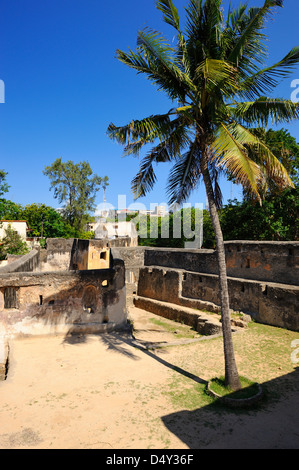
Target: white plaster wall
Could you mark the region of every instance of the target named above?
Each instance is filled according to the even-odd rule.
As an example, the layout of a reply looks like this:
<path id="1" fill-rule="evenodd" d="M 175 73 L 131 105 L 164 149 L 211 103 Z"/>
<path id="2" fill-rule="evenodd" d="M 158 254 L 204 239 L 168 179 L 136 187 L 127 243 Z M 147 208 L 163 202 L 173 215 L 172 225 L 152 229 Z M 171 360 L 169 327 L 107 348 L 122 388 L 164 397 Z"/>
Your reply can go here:
<path id="1" fill-rule="evenodd" d="M 27 225 L 26 221 L 2 221 L 0 224 L 0 238 L 2 239 L 5 235 L 5 231 L 8 227 L 10 225 L 12 229 L 18 233 L 25 241 L 26 239 L 26 231 Z"/>

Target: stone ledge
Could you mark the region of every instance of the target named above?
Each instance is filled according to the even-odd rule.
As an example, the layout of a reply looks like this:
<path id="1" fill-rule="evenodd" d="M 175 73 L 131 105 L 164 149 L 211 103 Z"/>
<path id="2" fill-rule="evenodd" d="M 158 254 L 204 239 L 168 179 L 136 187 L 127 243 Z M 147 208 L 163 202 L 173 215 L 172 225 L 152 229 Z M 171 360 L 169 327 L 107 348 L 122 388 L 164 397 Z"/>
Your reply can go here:
<path id="1" fill-rule="evenodd" d="M 189 307 L 185 307 L 178 305 L 139 296 L 134 296 L 134 306 L 171 320 L 183 323 L 194 328 L 199 333 L 203 335 L 213 335 L 222 334 L 222 326 L 220 320 L 215 316 L 207 314 L 198 310 L 198 311 Z M 231 331 L 235 331 L 234 326 Z"/>

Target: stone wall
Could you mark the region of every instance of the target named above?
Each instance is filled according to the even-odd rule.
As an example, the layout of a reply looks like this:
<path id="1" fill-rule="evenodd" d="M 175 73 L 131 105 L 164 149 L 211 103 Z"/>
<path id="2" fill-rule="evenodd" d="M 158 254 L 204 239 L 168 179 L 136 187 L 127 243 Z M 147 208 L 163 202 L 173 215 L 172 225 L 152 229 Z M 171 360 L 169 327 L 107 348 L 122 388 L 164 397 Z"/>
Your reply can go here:
<path id="1" fill-rule="evenodd" d="M 114 247 L 122 247 L 126 248 L 130 243 L 130 239 L 124 237 L 119 239 L 111 240 L 105 239 L 101 240 L 57 239 L 47 239 L 47 250 L 41 250 L 40 267 L 38 268 L 42 271 L 48 271 L 86 269 L 95 269 L 105 267 L 111 265 L 110 256 L 103 257 L 101 263 L 92 262 L 92 252 L 105 253 L 110 252 L 109 248 Z"/>
<path id="2" fill-rule="evenodd" d="M 227 269 L 231 308 L 236 311 L 241 311 L 249 314 L 259 322 L 292 330 L 299 331 L 299 310 L 298 306 L 299 288 L 299 242 L 260 242 L 234 241 L 225 243 Z M 140 247 L 136 248 L 118 248 L 117 253 L 124 261 L 126 268 L 126 278 L 128 297 L 128 306 L 134 302 L 140 306 L 145 305 L 149 308 L 150 300 L 197 309 L 204 309 L 214 312 L 220 311 L 220 304 L 218 288 L 218 276 L 216 252 L 212 250 L 193 250 L 158 248 Z"/>
<path id="3" fill-rule="evenodd" d="M 14 261 L 11 261 L 6 265 L 0 268 L 0 275 L 3 274 L 13 272 L 25 272 L 23 271 L 30 272 L 35 271 L 39 269 L 40 259 L 40 250 L 33 249 L 30 253 L 21 257 L 17 257 Z"/>
<path id="4" fill-rule="evenodd" d="M 30 254 L 19 259 L 0 269 L 0 334 L 7 336 L 18 334 L 42 334 L 76 332 L 80 331 L 89 332 L 99 332 L 124 326 L 127 320 L 125 274 L 124 262 L 120 259 L 112 259 L 107 241 L 95 240 L 59 239 L 48 239 L 46 250 L 32 250 Z"/>
<path id="5" fill-rule="evenodd" d="M 264 242 L 234 241 L 225 243 L 226 249 L 226 255 L 227 271 L 229 276 L 234 277 L 256 280 L 293 285 L 299 286 L 299 242 Z"/>
<path id="6" fill-rule="evenodd" d="M 126 247 L 120 246 L 112 249 L 112 256 L 123 260 L 125 265 L 126 277 L 127 303 L 128 307 L 133 305 L 133 298 L 137 293 L 139 277 L 139 271 L 144 265 L 145 251 L 148 248 L 142 247 Z"/>
<path id="7" fill-rule="evenodd" d="M 144 304 L 149 308 L 149 299 L 156 301 L 202 310 L 207 310 L 211 312 L 220 312 L 220 302 L 218 282 L 218 276 L 209 274 L 188 272 L 181 270 L 175 270 L 167 268 L 149 267 L 140 268 L 138 290 L 135 305 L 141 308 Z M 228 277 L 228 284 L 231 309 L 237 312 L 242 312 L 250 315 L 258 322 L 292 330 L 299 331 L 299 287 L 285 284 L 265 283 L 244 279 Z M 152 308 L 156 309 L 155 301 Z"/>
<path id="8" fill-rule="evenodd" d="M 0 274 L 0 323 L 7 335 L 24 334 L 38 334 L 65 333 L 82 331 L 99 332 L 108 327 L 122 327 L 126 322 L 126 302 L 125 275 L 124 262 L 115 259 L 113 269 L 78 271 L 67 271 Z"/>
<path id="9" fill-rule="evenodd" d="M 228 276 L 240 278 L 295 285 L 299 285 L 299 242 L 266 242 L 244 241 L 230 241 L 225 243 L 227 271 Z M 144 259 L 144 265 L 151 266 L 162 266 L 172 268 L 182 269 L 193 272 L 197 272 L 209 274 L 218 274 L 216 252 L 213 250 L 194 250 L 155 248 L 150 249 L 146 247 Z"/>

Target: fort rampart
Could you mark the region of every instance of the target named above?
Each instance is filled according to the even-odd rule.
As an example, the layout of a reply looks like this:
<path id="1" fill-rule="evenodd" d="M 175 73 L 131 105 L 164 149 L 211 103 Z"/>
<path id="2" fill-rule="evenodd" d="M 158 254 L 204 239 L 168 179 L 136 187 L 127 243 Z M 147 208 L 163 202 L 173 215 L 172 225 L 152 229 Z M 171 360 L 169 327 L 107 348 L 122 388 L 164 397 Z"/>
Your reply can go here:
<path id="1" fill-rule="evenodd" d="M 299 332 L 299 310 L 298 306 L 299 290 L 299 242 L 262 242 L 235 241 L 225 242 L 229 292 L 231 309 L 249 314 L 258 322 L 289 329 Z M 170 306 L 190 307 L 196 309 L 203 309 L 213 312 L 220 311 L 217 262 L 215 250 L 193 250 L 139 247 L 137 248 L 116 248 L 118 256 L 122 257 L 126 266 L 126 277 L 128 297 L 127 302 L 134 301 L 135 305 L 153 312 L 158 313 Z"/>
<path id="2" fill-rule="evenodd" d="M 99 332 L 120 327 L 126 323 L 127 314 L 126 307 L 125 268 L 122 259 L 112 259 L 109 248 L 106 241 L 101 241 L 52 239 L 47 241 L 47 250 L 32 250 L 29 254 L 14 261 L 0 269 L 0 334 L 8 336 L 17 334 L 36 335 L 56 333 L 89 332 Z"/>

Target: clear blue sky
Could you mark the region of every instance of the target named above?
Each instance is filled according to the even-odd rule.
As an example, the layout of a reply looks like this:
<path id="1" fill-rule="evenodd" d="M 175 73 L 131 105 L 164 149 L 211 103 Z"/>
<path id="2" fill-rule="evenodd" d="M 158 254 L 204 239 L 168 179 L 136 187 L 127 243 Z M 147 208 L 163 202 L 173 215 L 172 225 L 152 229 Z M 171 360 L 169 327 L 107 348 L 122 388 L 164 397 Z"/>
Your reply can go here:
<path id="1" fill-rule="evenodd" d="M 117 0 L 111 1 L 88 0 L 0 0 L 1 78 L 5 83 L 5 103 L 0 105 L 0 168 L 8 172 L 8 183 L 12 186 L 6 197 L 23 205 L 31 203 L 44 203 L 57 208 L 58 204 L 49 190 L 49 180 L 42 172 L 46 165 L 50 165 L 58 157 L 76 162 L 88 160 L 94 172 L 102 176 L 108 175 L 110 182 L 107 192 L 107 202 L 117 207 L 118 195 L 126 195 L 127 207 L 133 202 L 129 184 L 138 170 L 138 160 L 132 157 L 122 158 L 123 147 L 109 140 L 105 133 L 110 122 L 121 125 L 154 113 L 164 112 L 171 108 L 171 103 L 145 79 L 115 59 L 115 49 L 135 49 L 137 31 L 147 26 L 170 33 L 156 8 L 154 0 Z M 298 43 L 299 0 L 285 0 L 285 5 L 268 25 L 269 45 L 269 63 L 273 63 L 282 57 Z M 151 203 L 167 203 L 165 188 L 169 165 L 163 165 L 157 168 L 158 181 L 155 189 L 145 198 L 138 200 L 149 208 Z M 291 81 L 299 78 L 299 68 L 277 88 L 276 95 L 289 99 L 292 91 Z M 198 202 L 205 203 L 205 193 L 202 185 L 190 199 L 191 204 Z M 286 127 L 299 142 L 299 127 L 297 122 Z M 174 0 L 175 4 L 182 15 L 188 0 Z M 224 200 L 231 197 L 231 184 L 224 184 Z M 263 0 L 249 0 L 250 7 L 263 5 Z M 239 197 L 241 190 L 235 186 L 232 197 Z M 98 194 L 97 203 L 102 203 L 102 192 Z M 226 11 L 229 2 L 224 0 L 223 4 Z M 232 0 L 234 6 L 244 2 Z"/>

